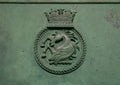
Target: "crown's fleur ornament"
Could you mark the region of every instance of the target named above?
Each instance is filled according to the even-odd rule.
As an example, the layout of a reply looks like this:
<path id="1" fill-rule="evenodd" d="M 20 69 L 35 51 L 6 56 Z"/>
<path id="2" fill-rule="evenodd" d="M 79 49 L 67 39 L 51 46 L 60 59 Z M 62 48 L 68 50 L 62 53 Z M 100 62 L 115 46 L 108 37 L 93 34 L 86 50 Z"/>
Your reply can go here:
<path id="1" fill-rule="evenodd" d="M 74 29 L 73 22 L 76 12 L 72 12 L 64 9 L 58 9 L 56 10 L 51 10 L 51 12 L 47 13 L 45 11 L 45 14 L 47 18 L 48 21 L 47 28 L 42 31 L 39 32 L 37 36 L 37 39 L 35 40 L 34 49 L 35 54 L 35 58 L 38 64 L 45 70 L 51 73 L 55 74 L 60 75 L 64 74 L 69 73 L 75 70 L 79 67 L 80 67 L 83 61 L 85 54 L 86 49 L 85 48 L 85 43 L 81 35 L 78 31 Z"/>

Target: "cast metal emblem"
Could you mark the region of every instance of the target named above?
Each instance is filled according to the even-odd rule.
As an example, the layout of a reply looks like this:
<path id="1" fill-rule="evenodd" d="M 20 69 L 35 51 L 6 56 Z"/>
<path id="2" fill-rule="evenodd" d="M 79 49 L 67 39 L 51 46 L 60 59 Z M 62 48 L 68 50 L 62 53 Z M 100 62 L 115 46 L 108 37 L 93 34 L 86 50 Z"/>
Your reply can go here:
<path id="1" fill-rule="evenodd" d="M 48 24 L 47 22 L 47 27 L 38 33 L 37 37 L 34 44 L 34 48 L 35 58 L 37 62 L 40 66 L 41 67 L 48 72 L 59 75 L 66 74 L 72 72 L 78 68 L 79 67 L 80 67 L 83 62 L 85 54 L 85 43 L 80 33 L 74 28 L 73 23 L 73 22 L 76 12 L 69 11 L 64 9 L 58 9 L 56 10 L 52 10 L 48 13 L 45 12 L 46 18 L 47 16 Z"/>

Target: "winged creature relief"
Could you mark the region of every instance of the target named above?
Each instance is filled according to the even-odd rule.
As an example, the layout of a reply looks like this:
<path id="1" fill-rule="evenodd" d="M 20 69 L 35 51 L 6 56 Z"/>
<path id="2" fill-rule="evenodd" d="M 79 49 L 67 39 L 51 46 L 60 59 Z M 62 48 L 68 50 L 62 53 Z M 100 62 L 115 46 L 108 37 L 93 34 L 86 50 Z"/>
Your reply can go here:
<path id="1" fill-rule="evenodd" d="M 79 50 L 78 44 L 79 42 L 77 38 L 75 37 L 74 33 L 68 30 L 66 31 L 57 31 L 49 36 L 47 39 L 45 39 L 44 43 L 43 41 L 41 46 L 44 50 L 43 49 L 43 54 L 42 58 L 46 58 L 47 57 L 46 54 L 49 49 L 50 51 L 52 56 L 48 59 L 50 63 L 48 64 L 53 65 L 64 64 L 69 65 L 72 63 L 68 61 L 70 61 L 74 59 L 75 58 L 77 57 L 75 55 L 77 50 Z M 49 43 L 47 46 L 46 43 L 48 40 L 49 42 Z"/>

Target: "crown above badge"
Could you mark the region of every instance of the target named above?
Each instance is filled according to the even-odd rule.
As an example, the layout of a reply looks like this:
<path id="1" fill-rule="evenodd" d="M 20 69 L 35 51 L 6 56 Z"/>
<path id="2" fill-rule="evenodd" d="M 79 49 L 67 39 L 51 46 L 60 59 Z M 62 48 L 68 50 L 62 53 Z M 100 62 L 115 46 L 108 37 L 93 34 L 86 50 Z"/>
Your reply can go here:
<path id="1" fill-rule="evenodd" d="M 55 10 L 51 9 L 51 11 L 47 13 L 48 12 L 45 12 L 46 18 L 47 16 L 48 24 L 47 26 L 50 27 L 73 27 L 73 22 L 76 12 L 71 12 L 73 11 L 63 9 L 59 9 Z"/>

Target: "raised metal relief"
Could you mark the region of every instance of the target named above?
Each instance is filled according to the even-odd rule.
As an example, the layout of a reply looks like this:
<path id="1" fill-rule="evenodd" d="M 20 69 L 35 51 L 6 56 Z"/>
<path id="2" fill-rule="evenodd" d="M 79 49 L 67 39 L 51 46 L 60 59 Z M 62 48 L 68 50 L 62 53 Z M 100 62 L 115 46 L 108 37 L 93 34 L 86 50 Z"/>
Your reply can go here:
<path id="1" fill-rule="evenodd" d="M 74 28 L 73 23 L 74 17 L 76 13 L 77 12 L 66 11 L 68 10 L 62 9 L 58 9 L 56 10 L 51 10 L 51 12 L 47 13 L 45 13 L 46 16 L 48 21 L 47 28 L 39 32 L 35 41 L 34 47 L 35 57 L 36 60 L 39 65 L 45 70 L 51 73 L 60 75 L 63 74 L 69 73 L 77 69 L 82 63 L 84 59 L 85 53 L 85 43 L 80 33 Z"/>

